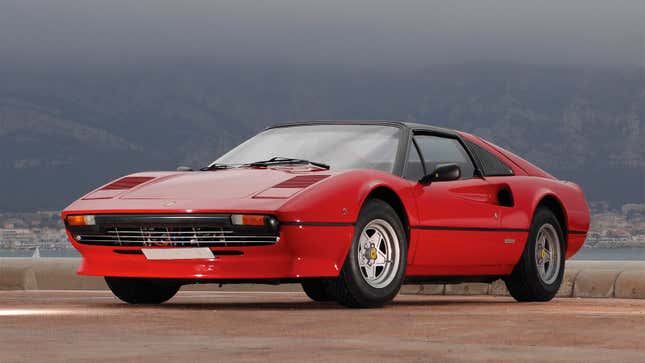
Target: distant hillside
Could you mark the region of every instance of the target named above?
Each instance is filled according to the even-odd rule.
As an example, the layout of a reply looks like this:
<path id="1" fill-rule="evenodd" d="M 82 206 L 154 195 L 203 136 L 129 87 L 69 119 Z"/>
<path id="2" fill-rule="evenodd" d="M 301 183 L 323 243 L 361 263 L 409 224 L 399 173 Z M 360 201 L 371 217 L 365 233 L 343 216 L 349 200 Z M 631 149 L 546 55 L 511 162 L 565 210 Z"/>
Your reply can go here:
<path id="1" fill-rule="evenodd" d="M 584 187 L 590 199 L 609 201 L 615 205 L 645 201 L 645 76 L 643 70 L 573 69 L 560 67 L 497 65 L 492 64 L 435 67 L 424 70 L 362 70 L 294 69 L 285 67 L 205 66 L 190 65 L 120 70 L 110 69 L 0 70 L 0 201 L 0 211 L 26 211 L 40 209 L 59 209 L 87 190 L 112 178 L 137 170 L 172 169 L 181 164 L 204 165 L 232 146 L 274 122 L 307 119 L 398 119 L 436 124 L 475 133 L 514 151 L 560 177 L 574 180 Z"/>

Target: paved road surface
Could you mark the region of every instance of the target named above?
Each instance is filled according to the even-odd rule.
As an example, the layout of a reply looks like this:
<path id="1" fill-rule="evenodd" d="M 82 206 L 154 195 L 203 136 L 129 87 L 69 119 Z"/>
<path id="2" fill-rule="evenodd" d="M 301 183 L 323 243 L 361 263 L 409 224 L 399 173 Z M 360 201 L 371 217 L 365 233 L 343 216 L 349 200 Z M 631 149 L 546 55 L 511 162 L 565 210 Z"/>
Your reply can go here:
<path id="1" fill-rule="evenodd" d="M 393 305 L 380 309 L 359 310 L 345 309 L 333 304 L 310 303 L 302 293 L 277 292 L 271 293 L 243 292 L 182 292 L 169 303 L 153 307 L 128 306 L 117 301 L 108 292 L 52 291 L 8 292 L 0 292 L 0 362 L 46 361 L 93 362 L 230 361 L 393 361 L 397 360 L 433 362 L 470 361 L 555 361 L 606 362 L 645 361 L 645 300 L 561 299 L 548 303 L 518 304 L 507 298 L 495 297 L 399 296 Z"/>

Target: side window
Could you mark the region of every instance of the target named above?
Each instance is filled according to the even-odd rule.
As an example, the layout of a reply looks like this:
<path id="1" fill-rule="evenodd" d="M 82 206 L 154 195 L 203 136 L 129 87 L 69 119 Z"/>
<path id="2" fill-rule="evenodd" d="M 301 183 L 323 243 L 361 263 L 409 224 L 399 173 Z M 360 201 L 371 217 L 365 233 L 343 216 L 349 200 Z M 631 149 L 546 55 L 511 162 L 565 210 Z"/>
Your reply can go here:
<path id="1" fill-rule="evenodd" d="M 425 164 L 425 168 L 428 173 L 432 172 L 438 164 L 452 163 L 457 164 L 461 169 L 461 179 L 468 179 L 473 177 L 475 168 L 469 156 L 459 141 L 455 139 L 428 135 L 416 135 L 415 139 L 419 148 Z"/>
<path id="2" fill-rule="evenodd" d="M 417 148 L 412 141 L 409 146 L 407 162 L 405 166 L 404 174 L 404 178 L 417 181 L 421 179 L 425 174 L 421 160 Z"/>
<path id="3" fill-rule="evenodd" d="M 465 141 L 467 145 L 470 150 L 475 156 L 479 161 L 481 165 L 485 176 L 510 176 L 514 175 L 512 169 L 505 163 L 484 148 L 477 144 L 473 142 L 469 141 Z"/>

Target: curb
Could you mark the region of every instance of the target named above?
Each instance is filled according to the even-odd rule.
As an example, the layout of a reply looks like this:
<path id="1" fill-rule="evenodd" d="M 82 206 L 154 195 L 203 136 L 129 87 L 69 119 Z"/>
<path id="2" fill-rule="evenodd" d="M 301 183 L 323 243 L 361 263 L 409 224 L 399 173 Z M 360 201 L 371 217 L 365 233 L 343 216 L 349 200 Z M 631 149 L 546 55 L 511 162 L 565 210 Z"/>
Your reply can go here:
<path id="1" fill-rule="evenodd" d="M 620 298 L 645 299 L 645 261 L 567 261 L 562 285 L 556 296 L 561 297 L 590 298 Z M 406 294 L 433 295 L 479 295 L 508 296 L 509 294 L 503 281 L 497 280 L 490 284 L 482 283 L 465 283 L 453 285 L 413 285 L 405 286 L 401 291 Z"/>
<path id="2" fill-rule="evenodd" d="M 81 260 L 76 258 L 0 258 L 0 290 L 102 290 L 107 289 L 107 286 L 102 278 L 98 277 L 78 276 L 76 273 Z"/>
<path id="3" fill-rule="evenodd" d="M 645 261 L 567 261 L 563 282 L 557 297 L 597 298 L 616 298 L 645 299 Z M 80 263 L 80 258 L 0 258 L 0 290 L 106 290 L 107 287 L 102 277 L 78 276 L 76 271 Z M 458 295 L 462 296 L 477 295 L 509 296 L 503 281 L 498 280 L 492 283 L 432 284 L 416 284 L 404 285 L 401 290 L 401 294 L 424 295 Z M 183 288 L 187 290 L 214 291 L 302 291 L 299 284 L 285 284 L 274 286 L 251 284 L 230 285 L 204 284 L 202 285 L 189 285 Z"/>
<path id="4" fill-rule="evenodd" d="M 81 258 L 0 258 L 0 290 L 108 290 L 107 285 L 102 277 L 86 276 L 78 276 L 76 272 L 81 262 Z M 257 284 L 231 284 L 221 286 L 217 284 L 196 284 L 184 286 L 181 290 L 192 291 L 255 291 L 298 292 L 302 291 L 299 284 L 265 285 Z"/>

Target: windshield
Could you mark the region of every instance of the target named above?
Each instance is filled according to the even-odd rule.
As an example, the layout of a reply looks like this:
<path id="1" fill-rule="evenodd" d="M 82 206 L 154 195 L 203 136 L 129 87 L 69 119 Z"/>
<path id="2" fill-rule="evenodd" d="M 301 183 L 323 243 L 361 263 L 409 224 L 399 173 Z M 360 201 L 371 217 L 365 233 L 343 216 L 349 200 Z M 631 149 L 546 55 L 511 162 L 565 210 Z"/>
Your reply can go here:
<path id="1" fill-rule="evenodd" d="M 216 164 L 244 164 L 279 157 L 303 159 L 327 164 L 334 170 L 361 169 L 374 169 L 389 172 L 393 171 L 399 140 L 400 128 L 392 126 L 360 125 L 304 125 L 302 126 L 279 127 L 267 130 L 251 138 L 230 151 L 215 161 Z"/>

